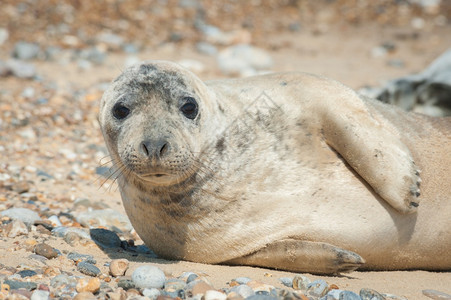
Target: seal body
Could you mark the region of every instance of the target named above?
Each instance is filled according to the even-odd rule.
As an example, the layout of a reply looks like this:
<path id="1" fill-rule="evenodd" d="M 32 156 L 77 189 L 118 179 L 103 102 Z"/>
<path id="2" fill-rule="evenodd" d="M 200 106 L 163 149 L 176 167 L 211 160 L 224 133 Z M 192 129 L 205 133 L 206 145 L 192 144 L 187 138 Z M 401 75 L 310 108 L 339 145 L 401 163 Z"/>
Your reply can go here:
<path id="1" fill-rule="evenodd" d="M 449 118 L 436 119 L 412 113 L 369 99 L 364 99 L 340 83 L 321 77 L 300 73 L 273 74 L 248 78 L 205 82 L 176 64 L 160 61 L 149 61 L 129 68 L 113 82 L 102 98 L 100 121 L 106 144 L 117 170 L 117 179 L 125 208 L 134 228 L 147 245 L 162 257 L 208 263 L 242 264 L 314 273 L 338 273 L 360 268 L 379 270 L 412 269 L 451 270 L 451 122 Z"/>

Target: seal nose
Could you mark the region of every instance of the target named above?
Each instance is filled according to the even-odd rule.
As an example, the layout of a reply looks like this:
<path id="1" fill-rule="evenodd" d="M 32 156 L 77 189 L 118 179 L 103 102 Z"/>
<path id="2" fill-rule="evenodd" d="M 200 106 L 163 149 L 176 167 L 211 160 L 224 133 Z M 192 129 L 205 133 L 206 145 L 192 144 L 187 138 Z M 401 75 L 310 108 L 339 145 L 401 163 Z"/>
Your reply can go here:
<path id="1" fill-rule="evenodd" d="M 168 142 L 163 139 L 162 139 L 154 141 L 150 140 L 143 141 L 140 146 L 140 152 L 145 156 L 149 158 L 155 158 L 159 159 L 163 157 L 168 151 L 170 147 Z"/>

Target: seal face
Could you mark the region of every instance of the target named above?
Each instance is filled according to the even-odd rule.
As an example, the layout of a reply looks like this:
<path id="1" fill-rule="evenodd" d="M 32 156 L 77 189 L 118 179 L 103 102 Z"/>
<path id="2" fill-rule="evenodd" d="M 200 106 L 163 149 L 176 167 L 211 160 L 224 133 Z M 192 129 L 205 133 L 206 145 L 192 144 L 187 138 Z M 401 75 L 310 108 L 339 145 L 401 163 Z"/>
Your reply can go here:
<path id="1" fill-rule="evenodd" d="M 103 109 L 107 115 L 102 121 L 106 133 L 105 137 L 108 141 L 109 149 L 117 168 L 130 177 L 142 182 L 147 182 L 157 186 L 171 185 L 175 183 L 184 181 L 196 172 L 196 166 L 194 154 L 199 151 L 199 147 L 194 138 L 200 126 L 201 112 L 196 93 L 177 72 L 159 70 L 151 65 L 141 65 L 123 73 L 113 84 L 114 100 L 103 103 Z"/>
<path id="2" fill-rule="evenodd" d="M 115 166 L 118 184 L 126 211 L 136 231 L 147 245 L 162 257 L 208 263 L 225 263 L 268 267 L 294 271 L 330 274 L 351 271 L 362 266 L 368 269 L 415 269 L 451 270 L 451 258 L 447 250 L 451 248 L 451 168 L 451 119 L 434 119 L 404 112 L 396 108 L 360 96 L 340 83 L 321 77 L 300 73 L 273 74 L 242 79 L 204 82 L 187 70 L 173 63 L 161 61 L 149 61 L 130 67 L 112 82 L 101 101 L 100 124 L 106 144 Z"/>

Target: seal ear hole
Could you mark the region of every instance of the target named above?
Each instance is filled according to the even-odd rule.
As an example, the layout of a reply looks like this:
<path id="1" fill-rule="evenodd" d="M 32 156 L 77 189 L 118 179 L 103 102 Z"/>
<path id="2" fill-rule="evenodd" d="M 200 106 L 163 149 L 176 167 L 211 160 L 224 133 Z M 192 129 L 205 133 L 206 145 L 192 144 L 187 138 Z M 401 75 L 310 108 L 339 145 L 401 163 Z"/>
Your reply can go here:
<path id="1" fill-rule="evenodd" d="M 119 120 L 121 120 L 125 118 L 129 115 L 130 111 L 130 109 L 126 107 L 123 103 L 119 102 L 115 104 L 112 110 L 112 113 L 115 118 Z"/>
<path id="2" fill-rule="evenodd" d="M 192 97 L 186 97 L 183 99 L 185 103 L 180 107 L 180 111 L 183 113 L 186 118 L 191 119 L 195 119 L 198 113 L 198 106 L 196 100 Z"/>

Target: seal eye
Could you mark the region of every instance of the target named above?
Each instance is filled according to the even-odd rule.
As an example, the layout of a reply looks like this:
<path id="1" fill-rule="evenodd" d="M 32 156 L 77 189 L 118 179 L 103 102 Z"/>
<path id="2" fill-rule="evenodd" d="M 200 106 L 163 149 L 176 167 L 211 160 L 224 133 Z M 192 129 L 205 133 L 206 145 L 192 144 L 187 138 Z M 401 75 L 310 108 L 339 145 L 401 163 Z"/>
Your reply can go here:
<path id="1" fill-rule="evenodd" d="M 114 105 L 112 112 L 114 117 L 119 120 L 126 118 L 129 114 L 130 113 L 130 109 L 125 106 L 124 105 L 123 103 L 119 102 Z"/>
<path id="2" fill-rule="evenodd" d="M 195 99 L 191 97 L 185 97 L 184 100 L 186 103 L 181 106 L 180 110 L 184 115 L 186 117 L 189 119 L 195 119 L 198 113 L 198 107 Z"/>

